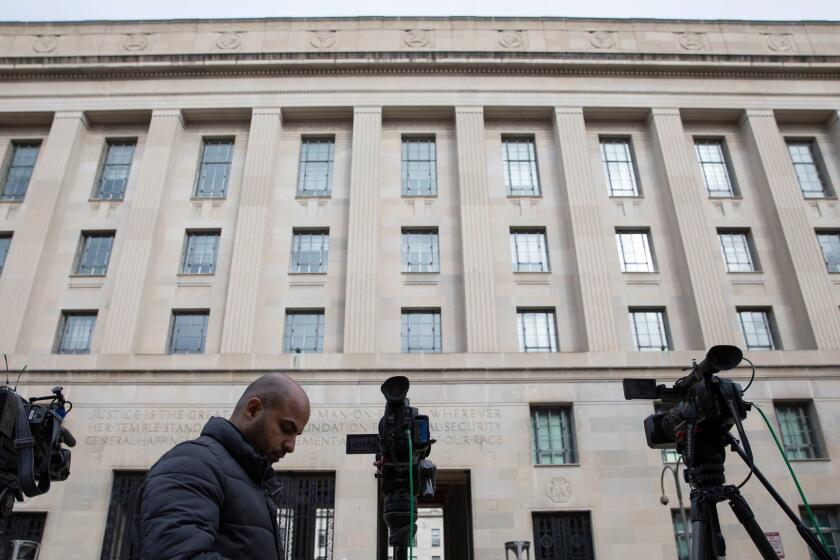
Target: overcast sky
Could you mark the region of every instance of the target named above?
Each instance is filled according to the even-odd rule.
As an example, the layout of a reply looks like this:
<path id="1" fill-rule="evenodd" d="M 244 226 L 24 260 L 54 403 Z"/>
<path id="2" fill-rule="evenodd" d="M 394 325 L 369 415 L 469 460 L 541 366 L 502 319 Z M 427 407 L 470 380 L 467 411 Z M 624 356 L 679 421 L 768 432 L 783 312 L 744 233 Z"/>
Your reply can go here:
<path id="1" fill-rule="evenodd" d="M 0 21 L 112 20 L 135 19 L 278 17 L 385 16 L 447 16 L 454 15 L 588 17 L 782 20 L 840 20 L 840 0 L 575 0 L 428 0 L 402 1 L 390 0 L 89 0 L 0 0 Z"/>

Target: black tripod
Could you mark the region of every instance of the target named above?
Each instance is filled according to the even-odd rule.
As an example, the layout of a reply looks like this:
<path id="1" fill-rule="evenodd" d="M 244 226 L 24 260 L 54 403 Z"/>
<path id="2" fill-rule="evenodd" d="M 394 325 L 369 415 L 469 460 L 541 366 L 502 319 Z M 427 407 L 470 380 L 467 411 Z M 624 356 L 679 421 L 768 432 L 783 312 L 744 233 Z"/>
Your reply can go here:
<path id="1" fill-rule="evenodd" d="M 733 436 L 725 431 L 693 432 L 693 438 L 688 447 L 691 451 L 687 457 L 686 480 L 693 488 L 690 494 L 692 539 L 691 560 L 719 560 L 725 557 L 726 548 L 716 509 L 717 502 L 727 500 L 736 517 L 745 529 L 764 560 L 777 560 L 778 557 L 755 518 L 748 504 L 735 485 L 726 485 L 724 473 L 725 448 L 727 444 L 742 458 L 795 525 L 800 534 L 818 558 L 822 560 L 832 560 L 815 535 L 806 527 L 754 465 L 751 459 Z"/>
<path id="2" fill-rule="evenodd" d="M 405 489 L 384 495 L 384 513 L 383 517 L 389 531 L 389 543 L 393 548 L 393 560 L 410 560 L 408 554 L 410 544 L 416 531 L 416 525 L 411 525 L 412 511 L 416 523 L 417 511 L 416 506 L 413 502 L 412 497 Z"/>

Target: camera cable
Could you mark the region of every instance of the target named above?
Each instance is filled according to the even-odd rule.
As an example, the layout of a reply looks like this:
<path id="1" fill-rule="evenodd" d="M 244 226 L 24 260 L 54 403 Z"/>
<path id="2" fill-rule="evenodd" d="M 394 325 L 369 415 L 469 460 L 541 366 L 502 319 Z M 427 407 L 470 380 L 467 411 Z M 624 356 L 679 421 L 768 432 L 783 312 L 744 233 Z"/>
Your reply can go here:
<path id="1" fill-rule="evenodd" d="M 410 514 L 409 537 L 409 560 L 413 560 L 413 547 L 415 538 L 414 531 L 414 521 L 415 501 L 413 472 L 413 443 L 410 428 L 406 428 L 406 436 L 408 441 L 409 457 L 408 466 L 409 464 L 409 479 L 410 501 Z"/>

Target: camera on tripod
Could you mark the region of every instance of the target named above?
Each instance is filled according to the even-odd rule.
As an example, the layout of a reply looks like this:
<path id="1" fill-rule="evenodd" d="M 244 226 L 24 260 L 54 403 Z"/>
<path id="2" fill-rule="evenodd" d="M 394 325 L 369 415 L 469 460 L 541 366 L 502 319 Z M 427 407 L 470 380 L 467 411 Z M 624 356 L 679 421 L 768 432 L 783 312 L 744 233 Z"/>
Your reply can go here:
<path id="1" fill-rule="evenodd" d="M 383 495 L 383 518 L 389 530 L 389 544 L 394 547 L 394 560 L 406 560 L 408 550 L 416 530 L 415 522 L 417 517 L 416 497 L 434 497 L 436 468 L 427 458 L 435 441 L 430 434 L 429 416 L 419 414 L 418 408 L 411 407 L 407 396 L 410 382 L 405 376 L 394 376 L 385 381 L 380 388 L 386 400 L 385 411 L 378 424 L 378 434 L 347 435 L 346 454 L 375 454 L 375 477 L 381 481 L 381 491 Z"/>

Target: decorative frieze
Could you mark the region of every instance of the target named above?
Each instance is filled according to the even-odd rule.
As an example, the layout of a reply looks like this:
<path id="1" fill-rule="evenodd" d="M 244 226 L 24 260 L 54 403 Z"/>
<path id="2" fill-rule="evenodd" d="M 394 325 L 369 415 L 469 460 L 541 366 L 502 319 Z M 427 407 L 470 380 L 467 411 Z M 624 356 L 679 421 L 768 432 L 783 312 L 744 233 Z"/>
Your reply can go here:
<path id="1" fill-rule="evenodd" d="M 59 41 L 60 35 L 36 35 L 32 46 L 32 50 L 40 54 L 50 53 L 56 50 Z"/>
<path id="2" fill-rule="evenodd" d="M 783 53 L 795 50 L 795 43 L 793 34 L 789 33 L 772 33 L 768 34 L 765 34 L 765 42 L 766 46 L 770 51 Z"/>
<path id="3" fill-rule="evenodd" d="M 433 34 L 432 30 L 426 29 L 412 29 L 410 30 L 405 30 L 403 36 L 403 41 L 406 46 L 412 48 L 423 48 L 433 46 Z"/>
<path id="4" fill-rule="evenodd" d="M 696 51 L 705 50 L 707 47 L 707 39 L 705 33 L 697 32 L 678 32 L 674 34 L 677 38 L 678 45 L 684 50 L 689 51 Z"/>
<path id="5" fill-rule="evenodd" d="M 130 52 L 137 52 L 142 51 L 148 48 L 150 41 L 150 34 L 146 33 L 133 33 L 127 34 L 123 44 L 123 49 Z"/>
<path id="6" fill-rule="evenodd" d="M 314 30 L 309 32 L 309 37 L 308 42 L 311 47 L 317 49 L 329 49 L 337 46 L 338 42 L 337 31 L 333 30 Z"/>
<path id="7" fill-rule="evenodd" d="M 526 35 L 524 31 L 518 30 L 499 30 L 499 34 L 498 41 L 500 46 L 509 49 L 518 49 L 526 46 Z"/>
<path id="8" fill-rule="evenodd" d="M 240 32 L 226 32 L 218 34 L 215 43 L 216 47 L 221 50 L 234 50 L 239 48 L 242 42 Z"/>
<path id="9" fill-rule="evenodd" d="M 616 31 L 594 30 L 589 32 L 589 42 L 592 47 L 599 50 L 608 50 L 616 48 L 618 44 L 618 35 Z"/>

